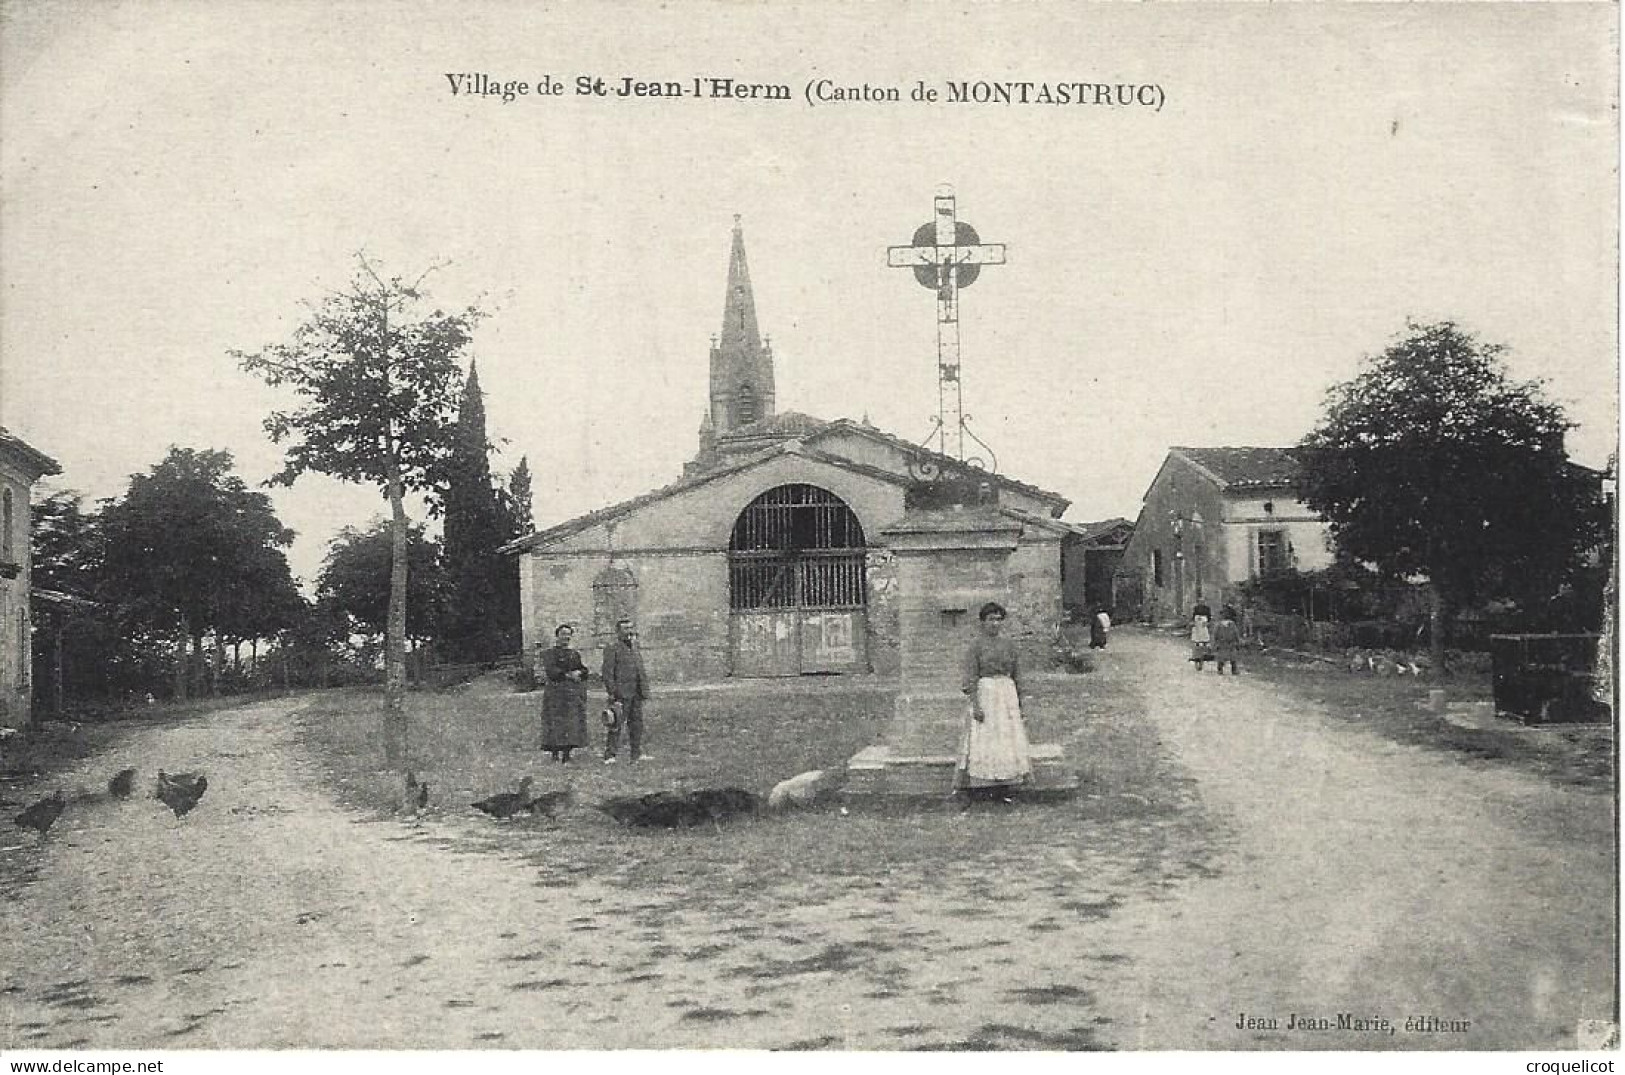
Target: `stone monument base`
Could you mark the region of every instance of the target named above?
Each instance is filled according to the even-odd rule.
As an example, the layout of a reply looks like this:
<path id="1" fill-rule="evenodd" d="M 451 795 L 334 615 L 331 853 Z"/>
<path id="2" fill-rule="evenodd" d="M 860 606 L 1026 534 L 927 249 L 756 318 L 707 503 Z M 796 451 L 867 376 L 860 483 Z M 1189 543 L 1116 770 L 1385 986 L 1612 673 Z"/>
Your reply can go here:
<path id="1" fill-rule="evenodd" d="M 884 741 L 859 752 L 849 760 L 844 794 L 850 796 L 945 797 L 953 792 L 957 755 L 967 714 L 967 698 L 959 690 L 906 685 L 895 700 L 893 720 Z M 1063 793 L 1077 789 L 1077 775 L 1067 766 L 1063 749 L 1059 744 L 1029 744 L 1034 779 L 1021 790 L 1027 793 Z"/>
<path id="2" fill-rule="evenodd" d="M 851 797 L 948 797 L 954 790 L 954 777 L 958 759 L 953 755 L 911 755 L 898 753 L 889 744 L 877 744 L 861 751 L 849 760 L 844 795 Z M 1034 779 L 1020 790 L 1022 794 L 1045 793 L 1070 793 L 1078 787 L 1077 775 L 1067 764 L 1060 744 L 1032 744 L 1030 748 Z"/>

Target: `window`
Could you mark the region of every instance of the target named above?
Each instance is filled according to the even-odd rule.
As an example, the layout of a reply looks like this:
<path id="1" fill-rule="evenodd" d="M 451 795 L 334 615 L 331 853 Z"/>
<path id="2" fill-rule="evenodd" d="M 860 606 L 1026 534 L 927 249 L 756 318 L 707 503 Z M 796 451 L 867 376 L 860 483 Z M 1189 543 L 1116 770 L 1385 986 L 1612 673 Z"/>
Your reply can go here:
<path id="1" fill-rule="evenodd" d="M 14 498 L 12 490 L 8 487 L 0 496 L 0 560 L 11 562 L 13 557 Z"/>
<path id="2" fill-rule="evenodd" d="M 1285 532 L 1281 530 L 1259 530 L 1257 537 L 1257 556 L 1258 574 L 1265 577 L 1282 573 L 1290 568 L 1290 554 Z"/>
<path id="3" fill-rule="evenodd" d="M 1152 553 L 1153 583 L 1159 587 L 1165 585 L 1164 578 L 1164 567 L 1162 550 L 1155 548 Z"/>
<path id="4" fill-rule="evenodd" d="M 740 387 L 737 398 L 736 413 L 736 425 L 746 425 L 755 422 L 757 418 L 757 406 L 754 392 L 749 384 L 745 384 Z"/>

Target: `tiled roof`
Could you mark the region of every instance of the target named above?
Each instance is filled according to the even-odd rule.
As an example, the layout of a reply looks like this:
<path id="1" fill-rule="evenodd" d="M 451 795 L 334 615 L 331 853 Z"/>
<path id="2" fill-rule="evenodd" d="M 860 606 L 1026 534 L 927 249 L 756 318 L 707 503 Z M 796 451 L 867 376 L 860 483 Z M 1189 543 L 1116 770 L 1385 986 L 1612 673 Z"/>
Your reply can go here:
<path id="1" fill-rule="evenodd" d="M 514 553 L 559 540 L 604 522 L 621 517 L 645 505 L 701 485 L 754 464 L 768 452 L 761 452 L 743 456 L 740 460 L 697 473 L 633 498 L 585 514 L 514 540 L 500 547 L 498 553 Z M 777 446 L 767 451 L 778 451 Z"/>
<path id="2" fill-rule="evenodd" d="M 832 423 L 795 411 L 786 411 L 767 419 L 745 425 L 732 430 L 718 438 L 721 443 L 736 438 L 740 439 L 764 436 L 803 436 L 820 431 Z"/>
<path id="3" fill-rule="evenodd" d="M 1299 464 L 1293 453 L 1295 449 L 1276 447 L 1175 447 L 1170 450 L 1206 472 L 1224 489 L 1281 487 L 1291 485 L 1299 471 Z"/>
<path id="4" fill-rule="evenodd" d="M 1093 540 L 1106 535 L 1118 527 L 1133 527 L 1133 521 L 1118 516 L 1110 519 L 1093 522 L 1072 524 L 1075 528 L 1077 533 L 1086 541 Z"/>
<path id="5" fill-rule="evenodd" d="M 942 454 L 883 431 L 873 426 L 848 419 L 841 419 L 826 423 L 818 435 L 843 431 L 851 431 L 890 444 L 907 452 L 915 453 L 924 459 L 941 464 L 956 465 L 956 461 Z M 1014 479 L 1002 474 L 993 474 L 993 480 L 1006 487 L 1022 491 L 1033 496 L 1053 500 L 1059 503 L 1054 515 L 1059 516 L 1071 502 L 1058 493 Z"/>
<path id="6" fill-rule="evenodd" d="M 4 428 L 0 426 L 0 451 L 10 455 L 39 473 L 35 476 L 61 474 L 61 468 L 55 460 L 34 448 Z"/>
<path id="7" fill-rule="evenodd" d="M 554 542 L 597 525 L 626 515 L 644 506 L 754 465 L 778 453 L 794 450 L 803 441 L 791 436 L 780 442 L 706 470 L 689 475 L 675 482 L 630 499 L 586 514 L 510 542 L 500 548 L 501 553 L 515 553 Z M 805 424 L 811 431 L 806 438 L 809 443 L 825 433 L 846 430 L 881 440 L 935 461 L 948 461 L 946 457 L 866 425 L 846 419 L 830 422 L 796 412 L 783 412 L 773 422 L 785 421 L 793 425 Z M 813 448 L 809 446 L 802 454 L 893 481 L 907 480 L 897 475 L 833 456 Z M 999 484 L 1059 502 L 1054 515 L 1059 515 L 1069 502 L 1058 494 L 999 475 L 992 477 Z M 737 429 L 732 435 L 737 436 L 743 431 Z"/>

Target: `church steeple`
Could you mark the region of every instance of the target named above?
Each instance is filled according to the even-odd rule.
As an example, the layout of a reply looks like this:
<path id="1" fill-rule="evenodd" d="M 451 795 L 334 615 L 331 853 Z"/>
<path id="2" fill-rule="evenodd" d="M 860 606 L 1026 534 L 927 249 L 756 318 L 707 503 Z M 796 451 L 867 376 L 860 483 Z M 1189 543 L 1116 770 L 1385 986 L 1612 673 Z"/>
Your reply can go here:
<path id="1" fill-rule="evenodd" d="M 747 264 L 740 217 L 735 215 L 722 329 L 712 346 L 710 357 L 710 395 L 712 427 L 716 436 L 723 436 L 744 425 L 772 418 L 776 415 L 774 375 L 771 347 L 762 340 L 759 330 Z"/>

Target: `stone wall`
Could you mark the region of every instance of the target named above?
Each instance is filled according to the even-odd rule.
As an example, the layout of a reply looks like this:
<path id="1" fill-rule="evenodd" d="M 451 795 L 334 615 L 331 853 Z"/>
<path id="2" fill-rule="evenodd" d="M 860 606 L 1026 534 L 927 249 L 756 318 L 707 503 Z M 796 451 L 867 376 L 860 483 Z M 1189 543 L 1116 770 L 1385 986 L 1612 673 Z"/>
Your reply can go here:
<path id="1" fill-rule="evenodd" d="M 727 562 L 725 552 L 617 554 L 614 564 L 630 573 L 638 585 L 630 599 L 649 673 L 656 682 L 714 679 L 729 673 Z M 576 643 L 590 667 L 596 671 L 603 646 L 613 638 L 618 609 L 612 611 L 595 605 L 594 584 L 611 564 L 609 555 L 546 554 L 528 557 L 527 642 L 549 645 L 557 623 L 570 623 L 576 630 Z M 534 657 L 534 643 L 526 649 Z"/>
<path id="2" fill-rule="evenodd" d="M 594 582 L 604 580 L 612 561 L 635 578 L 635 613 L 652 676 L 664 682 L 721 678 L 731 673 L 727 543 L 737 516 L 757 495 L 779 485 L 800 482 L 821 486 L 843 499 L 858 517 L 870 547 L 867 563 L 867 655 L 870 670 L 882 676 L 897 675 L 901 666 L 897 559 L 882 543 L 881 529 L 904 515 L 903 487 L 789 453 L 756 467 L 701 484 L 563 538 L 537 553 L 521 553 L 520 578 L 526 660 L 534 660 L 537 645 L 551 645 L 553 628 L 562 621 L 575 625 L 577 643 L 592 664 L 613 630 L 613 619 L 605 624 L 603 585 L 595 601 Z M 982 600 L 997 599 L 1011 610 L 1010 632 L 1036 660 L 1047 662 L 1049 646 L 1061 616 L 1060 535 L 1029 524 L 1001 582 L 990 583 Z M 624 590 L 624 576 L 615 574 L 615 585 Z"/>
<path id="3" fill-rule="evenodd" d="M 1230 581 L 1224 497 L 1212 480 L 1176 456 L 1170 456 L 1147 494 L 1121 567 L 1140 571 L 1143 584 L 1142 616 L 1160 622 L 1184 620 L 1198 599 L 1216 603 Z M 1158 552 L 1162 561 L 1160 581 L 1155 567 Z"/>
<path id="4" fill-rule="evenodd" d="M 866 579 L 868 590 L 868 620 L 869 658 L 872 671 L 878 675 L 896 676 L 900 668 L 900 620 L 899 585 L 896 555 L 889 548 L 879 547 L 869 549 L 866 566 Z"/>
<path id="5" fill-rule="evenodd" d="M 1010 600 L 1003 601 L 1010 613 L 1004 633 L 1020 646 L 1025 669 L 1047 669 L 1052 661 L 1052 650 L 1063 615 L 1060 573 L 1061 544 L 1059 536 L 1038 535 L 1030 530 L 1006 563 L 1006 582 Z"/>

